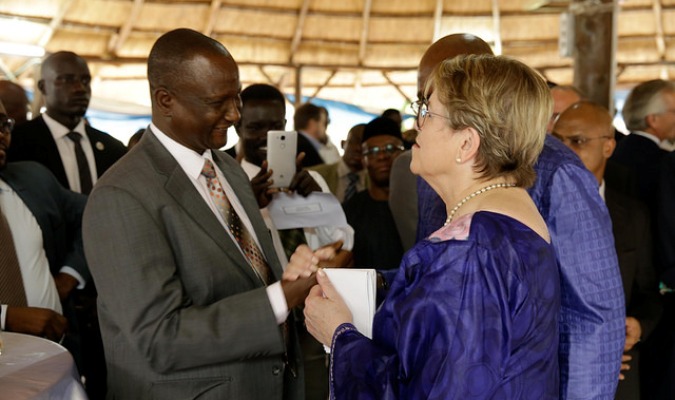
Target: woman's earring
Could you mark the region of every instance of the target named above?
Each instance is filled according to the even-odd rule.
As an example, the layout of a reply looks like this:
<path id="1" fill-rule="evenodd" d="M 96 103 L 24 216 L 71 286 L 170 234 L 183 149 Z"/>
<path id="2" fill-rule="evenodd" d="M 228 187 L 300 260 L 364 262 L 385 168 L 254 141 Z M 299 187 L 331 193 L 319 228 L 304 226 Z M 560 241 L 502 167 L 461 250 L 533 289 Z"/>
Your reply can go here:
<path id="1" fill-rule="evenodd" d="M 460 157 L 458 157 L 457 159 L 456 157 L 456 161 L 457 163 L 461 163 L 462 161 Z"/>

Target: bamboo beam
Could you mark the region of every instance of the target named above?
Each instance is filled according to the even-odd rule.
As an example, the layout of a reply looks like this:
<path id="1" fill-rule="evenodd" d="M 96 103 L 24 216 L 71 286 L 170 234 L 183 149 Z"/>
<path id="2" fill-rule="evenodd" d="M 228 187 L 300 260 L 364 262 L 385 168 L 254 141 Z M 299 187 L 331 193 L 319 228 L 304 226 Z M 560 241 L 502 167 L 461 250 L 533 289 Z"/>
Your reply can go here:
<path id="1" fill-rule="evenodd" d="M 443 13 L 444 0 L 437 0 L 435 9 L 433 17 L 434 25 L 433 37 L 431 42 L 433 43 L 437 40 L 440 39 Z"/>
<path id="2" fill-rule="evenodd" d="M 295 69 L 296 74 L 295 79 L 295 98 L 294 105 L 296 108 L 302 104 L 302 82 L 301 84 L 302 78 L 302 66 L 297 66 Z"/>
<path id="3" fill-rule="evenodd" d="M 70 8 L 74 2 L 74 0 L 66 0 L 59 9 L 56 14 L 51 20 L 45 32 L 38 41 L 37 44 L 38 46 L 45 47 L 52 37 L 55 31 L 61 24 L 65 15 Z"/>
<path id="4" fill-rule="evenodd" d="M 408 103 L 412 103 L 412 101 L 400 87 L 399 85 L 394 82 L 393 81 L 389 76 L 387 71 L 382 71 L 381 73 L 388 83 L 394 87 L 402 96 Z"/>
<path id="5" fill-rule="evenodd" d="M 338 70 L 333 70 L 329 76 L 325 81 L 325 82 L 317 87 L 315 91 L 310 97 L 308 101 L 310 101 L 318 96 L 319 92 L 328 85 L 335 75 L 337 74 Z"/>
<path id="6" fill-rule="evenodd" d="M 118 34 L 113 34 L 109 42 L 107 50 L 109 54 L 116 55 L 119 50 L 124 43 L 128 38 L 134 25 L 140 14 L 144 1 L 145 0 L 134 0 L 131 12 L 129 16 L 125 21 L 120 30 Z"/>
<path id="7" fill-rule="evenodd" d="M 493 20 L 494 42 L 494 50 L 496 55 L 502 55 L 502 45 L 501 26 L 500 9 L 499 4 L 499 0 L 492 0 L 492 14 Z"/>
<path id="8" fill-rule="evenodd" d="M 362 18 L 362 28 L 360 41 L 359 46 L 359 55 L 358 64 L 362 65 L 364 60 L 368 41 L 369 25 L 370 15 L 372 7 L 372 0 L 365 0 Z"/>
<path id="9" fill-rule="evenodd" d="M 202 32 L 205 35 L 211 37 L 216 23 L 219 10 L 220 10 L 222 1 L 220 0 L 212 0 L 210 6 L 209 16 L 206 24 Z"/>
<path id="10" fill-rule="evenodd" d="M 655 23 L 656 37 L 655 37 L 657 49 L 659 56 L 659 60 L 665 60 L 667 55 L 666 54 L 666 46 L 663 22 L 662 7 L 661 0 L 653 0 L 653 8 Z M 668 73 L 668 68 L 662 66 L 661 73 L 661 78 L 665 80 L 669 80 Z"/>
<path id="11" fill-rule="evenodd" d="M 298 21 L 294 35 L 291 43 L 289 60 L 289 64 L 293 64 L 294 58 L 296 52 L 299 47 L 301 40 L 305 22 L 309 7 L 310 0 L 303 0 L 302 6 L 298 17 Z"/>
<path id="12" fill-rule="evenodd" d="M 277 85 L 268 73 L 264 70 L 264 66 L 259 64 L 258 69 L 261 73 L 267 80 L 270 85 L 277 86 Z"/>

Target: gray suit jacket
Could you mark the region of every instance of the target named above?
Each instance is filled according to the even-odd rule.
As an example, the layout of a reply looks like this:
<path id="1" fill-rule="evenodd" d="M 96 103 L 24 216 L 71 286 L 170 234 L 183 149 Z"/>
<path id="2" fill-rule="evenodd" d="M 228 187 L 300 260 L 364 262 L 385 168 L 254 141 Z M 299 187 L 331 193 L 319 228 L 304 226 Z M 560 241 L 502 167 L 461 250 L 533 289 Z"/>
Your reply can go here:
<path id="1" fill-rule="evenodd" d="M 99 314 L 108 371 L 109 399 L 299 399 L 304 397 L 302 374 L 295 380 L 285 373 L 284 354 L 286 350 L 281 330 L 277 323 L 265 290 L 236 246 L 176 161 L 151 132 L 147 131 L 137 146 L 110 169 L 98 183 L 89 198 L 83 222 L 86 256 L 99 292 Z M 282 270 L 245 174 L 237 163 L 224 153 L 214 152 L 214 159 L 235 191 L 253 225 L 263 251 L 277 278 L 281 278 Z M 292 345 L 288 356 L 299 365 L 299 356 Z"/>

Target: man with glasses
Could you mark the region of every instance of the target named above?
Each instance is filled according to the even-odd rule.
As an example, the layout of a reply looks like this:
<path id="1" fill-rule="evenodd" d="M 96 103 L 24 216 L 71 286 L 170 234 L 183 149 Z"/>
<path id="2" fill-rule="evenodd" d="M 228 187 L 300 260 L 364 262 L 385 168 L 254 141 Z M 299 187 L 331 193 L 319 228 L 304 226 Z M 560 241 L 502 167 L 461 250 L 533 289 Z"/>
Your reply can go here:
<path id="1" fill-rule="evenodd" d="M 398 268 L 403 255 L 403 249 L 396 225 L 388 204 L 390 173 L 393 161 L 404 149 L 401 133 L 397 124 L 389 118 L 378 117 L 367 124 L 364 129 L 362 141 L 363 162 L 368 174 L 370 184 L 367 189 L 360 192 L 355 195 L 343 205 L 348 223 L 354 228 L 355 234 L 353 252 L 355 266 L 361 268 L 375 268 L 383 270 Z"/>
<path id="2" fill-rule="evenodd" d="M 640 341 L 648 338 L 658 322 L 662 310 L 657 290 L 656 272 L 652 260 L 652 246 L 649 213 L 644 204 L 625 194 L 615 187 L 613 182 L 605 179 L 606 171 L 617 167 L 607 162 L 616 145 L 611 116 L 606 108 L 589 102 L 579 102 L 563 111 L 552 128 L 552 134 L 574 151 L 597 180 L 600 194 L 607 206 L 610 215 L 626 302 L 626 335 L 625 350 L 616 399 L 640 399 L 640 346 L 636 346 Z"/>
<path id="3" fill-rule="evenodd" d="M 87 197 L 63 188 L 45 167 L 34 162 L 7 162 L 7 152 L 10 147 L 14 121 L 7 116 L 4 106 L 0 101 L 0 330 L 30 334 L 63 343 L 71 352 L 77 353 L 78 345 L 77 338 L 70 335 L 64 338 L 64 334 L 75 332 L 72 316 L 72 305 L 69 300 L 70 291 L 74 288 L 69 282 L 76 276 L 89 280 L 90 276 L 82 249 L 81 219 Z"/>
<path id="4" fill-rule="evenodd" d="M 14 143 L 9 154 L 9 161 L 33 160 L 45 165 L 55 176 L 63 186 L 79 193 L 88 194 L 99 177 L 127 151 L 125 145 L 109 135 L 86 124 L 84 117 L 90 102 L 91 92 L 91 76 L 86 61 L 75 53 L 63 51 L 49 55 L 41 64 L 41 78 L 38 82 L 38 88 L 46 102 L 46 112 L 40 116 L 17 127 L 14 133 Z"/>

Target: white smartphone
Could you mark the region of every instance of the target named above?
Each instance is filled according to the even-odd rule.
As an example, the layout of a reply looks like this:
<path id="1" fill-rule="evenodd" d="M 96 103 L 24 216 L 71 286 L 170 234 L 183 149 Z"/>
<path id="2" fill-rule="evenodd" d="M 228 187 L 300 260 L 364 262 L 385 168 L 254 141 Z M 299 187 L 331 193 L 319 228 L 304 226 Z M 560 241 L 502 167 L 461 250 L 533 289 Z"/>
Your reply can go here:
<path id="1" fill-rule="evenodd" d="M 289 187 L 296 170 L 297 132 L 293 131 L 268 131 L 267 136 L 267 156 L 268 166 L 273 172 L 271 179 L 274 181 L 272 187 L 277 188 L 285 188 Z"/>

